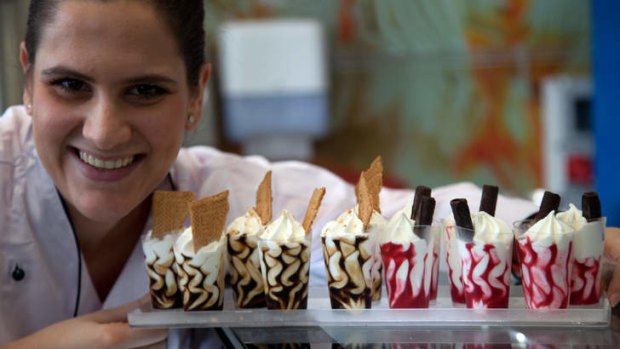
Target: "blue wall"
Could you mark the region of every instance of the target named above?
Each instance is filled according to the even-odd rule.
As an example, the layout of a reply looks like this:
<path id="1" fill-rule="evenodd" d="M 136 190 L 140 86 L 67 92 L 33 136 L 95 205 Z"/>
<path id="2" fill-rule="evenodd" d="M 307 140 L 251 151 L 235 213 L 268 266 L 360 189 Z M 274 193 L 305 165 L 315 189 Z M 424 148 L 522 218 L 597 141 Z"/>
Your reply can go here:
<path id="1" fill-rule="evenodd" d="M 594 96 L 593 108 L 594 118 L 594 129 L 596 136 L 595 174 L 597 190 L 601 198 L 603 214 L 608 217 L 608 225 L 620 226 L 620 1 L 614 0 L 593 0 L 593 22 L 593 54 Z"/>

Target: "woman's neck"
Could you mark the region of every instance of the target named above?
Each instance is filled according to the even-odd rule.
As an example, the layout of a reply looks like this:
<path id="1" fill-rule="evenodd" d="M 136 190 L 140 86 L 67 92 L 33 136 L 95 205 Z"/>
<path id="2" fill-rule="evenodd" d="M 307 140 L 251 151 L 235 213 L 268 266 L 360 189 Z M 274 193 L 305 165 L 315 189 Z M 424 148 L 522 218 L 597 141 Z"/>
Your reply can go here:
<path id="1" fill-rule="evenodd" d="M 115 222 L 104 223 L 91 221 L 69 204 L 67 208 L 69 217 L 72 222 L 75 233 L 77 235 L 80 246 L 89 274 L 98 294 L 100 301 L 104 302 L 141 236 L 149 216 L 151 204 L 151 195 L 126 216 Z"/>

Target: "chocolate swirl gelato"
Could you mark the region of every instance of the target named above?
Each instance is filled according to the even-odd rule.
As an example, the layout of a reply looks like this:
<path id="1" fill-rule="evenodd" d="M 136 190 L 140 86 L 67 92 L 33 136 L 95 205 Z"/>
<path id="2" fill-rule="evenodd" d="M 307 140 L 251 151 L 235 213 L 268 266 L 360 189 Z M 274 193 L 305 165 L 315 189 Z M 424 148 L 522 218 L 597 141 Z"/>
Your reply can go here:
<path id="1" fill-rule="evenodd" d="M 348 210 L 335 220 L 328 223 L 323 229 L 321 234 L 324 259 L 327 274 L 330 299 L 332 309 L 371 308 L 373 280 L 371 274 L 375 261 L 373 253 L 374 248 L 368 234 L 364 232 L 362 223 L 353 210 Z"/>
<path id="2" fill-rule="evenodd" d="M 284 210 L 279 218 L 267 226 L 259 241 L 261 271 L 265 288 L 267 307 L 271 309 L 307 309 L 310 260 L 310 243 L 306 238 L 304 229 L 301 225 L 288 211 Z"/>
<path id="3" fill-rule="evenodd" d="M 221 310 L 223 306 L 224 276 L 224 241 L 220 240 L 214 241 L 198 250 L 194 253 L 191 228 L 188 228 L 178 239 L 174 247 L 175 260 L 177 267 L 179 287 L 183 295 L 183 307 L 185 311 L 202 310 Z"/>
<path id="4" fill-rule="evenodd" d="M 157 309 L 163 309 L 180 308 L 182 305 L 182 294 L 178 287 L 177 280 L 176 266 L 174 263 L 173 243 L 178 233 L 173 233 L 166 235 L 161 239 L 152 236 L 152 232 L 149 232 L 145 238 L 142 245 L 145 256 L 146 271 L 149 278 L 150 290 L 150 294 L 153 307 Z"/>
<path id="5" fill-rule="evenodd" d="M 266 306 L 263 281 L 260 269 L 260 263 L 258 247 L 258 236 L 263 230 L 260 218 L 254 210 L 250 210 L 243 216 L 239 217 L 233 221 L 227 230 L 227 248 L 231 277 L 230 281 L 232 286 L 235 303 L 238 308 L 258 308 Z"/>

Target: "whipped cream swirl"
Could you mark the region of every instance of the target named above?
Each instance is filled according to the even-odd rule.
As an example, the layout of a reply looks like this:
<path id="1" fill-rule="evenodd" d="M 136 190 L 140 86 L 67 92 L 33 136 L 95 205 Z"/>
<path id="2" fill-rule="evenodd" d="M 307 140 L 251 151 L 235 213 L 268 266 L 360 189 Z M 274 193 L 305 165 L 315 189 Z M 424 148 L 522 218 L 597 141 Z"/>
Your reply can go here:
<path id="1" fill-rule="evenodd" d="M 291 213 L 286 210 L 283 210 L 279 218 L 268 225 L 260 236 L 260 239 L 280 242 L 295 241 L 302 241 L 306 239 L 306 233 L 302 226 Z"/>

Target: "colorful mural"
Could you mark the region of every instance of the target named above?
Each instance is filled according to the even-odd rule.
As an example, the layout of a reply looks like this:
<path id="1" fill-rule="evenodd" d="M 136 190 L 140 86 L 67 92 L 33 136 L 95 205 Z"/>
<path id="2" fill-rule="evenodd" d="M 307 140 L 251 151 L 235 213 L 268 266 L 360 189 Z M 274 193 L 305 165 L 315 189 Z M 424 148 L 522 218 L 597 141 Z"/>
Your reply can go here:
<path id="1" fill-rule="evenodd" d="M 478 0 L 464 1 L 442 0 L 322 0 L 240 0 L 234 1 L 206 0 L 208 14 L 206 24 L 209 40 L 214 45 L 219 23 L 230 18 L 314 17 L 325 23 L 330 51 L 330 133 L 317 144 L 316 162 L 344 173 L 364 169 L 378 153 L 383 156 L 386 169 L 396 185 L 414 186 L 420 184 L 435 186 L 462 180 L 498 184 L 503 191 L 521 195 L 541 185 L 541 123 L 539 89 L 542 79 L 551 74 L 590 74 L 589 2 L 580 0 Z"/>

